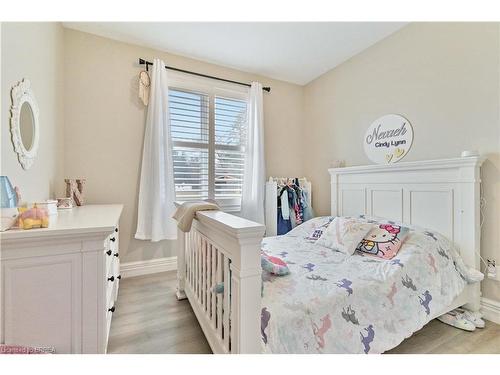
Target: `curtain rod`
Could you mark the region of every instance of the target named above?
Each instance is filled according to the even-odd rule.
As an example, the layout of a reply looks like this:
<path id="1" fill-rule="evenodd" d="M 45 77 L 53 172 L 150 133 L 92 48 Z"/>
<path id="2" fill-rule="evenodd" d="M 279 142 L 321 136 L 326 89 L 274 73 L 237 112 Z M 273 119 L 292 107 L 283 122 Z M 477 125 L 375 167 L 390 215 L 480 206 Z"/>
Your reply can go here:
<path id="1" fill-rule="evenodd" d="M 240 82 L 221 78 L 204 74 L 172 67 L 165 65 L 165 68 L 171 70 L 189 74 L 207 78 L 218 80 L 231 83 L 242 85 L 249 87 L 251 87 L 251 85 L 247 83 Z M 146 70 L 148 70 L 148 67 L 153 64 L 152 62 L 139 58 L 139 64 L 142 65 L 146 65 Z M 262 89 L 265 91 L 269 92 L 271 91 L 271 87 L 263 87 Z"/>

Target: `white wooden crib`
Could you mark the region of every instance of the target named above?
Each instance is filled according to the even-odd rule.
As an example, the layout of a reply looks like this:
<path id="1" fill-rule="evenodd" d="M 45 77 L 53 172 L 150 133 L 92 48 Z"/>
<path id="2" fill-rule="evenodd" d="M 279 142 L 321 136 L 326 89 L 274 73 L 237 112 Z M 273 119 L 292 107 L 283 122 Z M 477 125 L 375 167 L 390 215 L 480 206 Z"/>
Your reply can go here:
<path id="1" fill-rule="evenodd" d="M 178 232 L 178 280 L 177 299 L 188 298 L 195 314 L 214 353 L 260 353 L 261 277 L 260 246 L 265 230 L 265 226 L 219 211 L 198 212 L 189 233 Z M 223 293 L 217 293 L 215 287 L 224 283 Z"/>
<path id="2" fill-rule="evenodd" d="M 264 226 L 223 212 L 206 211 L 197 213 L 190 233 L 178 232 L 178 299 L 188 298 L 203 331 L 214 353 L 260 353 L 261 280 L 260 246 L 265 230 Z M 384 217 L 422 226 L 439 231 L 455 243 L 467 265 L 479 270 L 480 232 L 479 202 L 480 198 L 480 166 L 483 160 L 479 157 L 399 163 L 392 165 L 376 165 L 330 169 L 331 181 L 331 214 L 345 216 L 363 214 Z M 476 311 L 480 305 L 480 284 L 473 284 L 468 286 L 445 311 L 436 312 L 435 317 L 463 304 Z M 223 293 L 217 293 L 216 284 L 224 286 Z"/>

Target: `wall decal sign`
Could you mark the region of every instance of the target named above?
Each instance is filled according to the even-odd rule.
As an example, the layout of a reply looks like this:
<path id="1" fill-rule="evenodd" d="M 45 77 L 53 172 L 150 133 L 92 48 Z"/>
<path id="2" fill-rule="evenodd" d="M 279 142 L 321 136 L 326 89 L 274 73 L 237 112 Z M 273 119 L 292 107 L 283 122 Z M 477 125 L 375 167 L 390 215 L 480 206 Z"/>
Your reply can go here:
<path id="1" fill-rule="evenodd" d="M 398 162 L 408 153 L 412 145 L 413 137 L 413 130 L 409 121 L 402 116 L 395 114 L 388 114 L 377 119 L 371 124 L 367 131 L 363 142 L 365 152 L 370 160 L 378 164 L 386 164 Z"/>

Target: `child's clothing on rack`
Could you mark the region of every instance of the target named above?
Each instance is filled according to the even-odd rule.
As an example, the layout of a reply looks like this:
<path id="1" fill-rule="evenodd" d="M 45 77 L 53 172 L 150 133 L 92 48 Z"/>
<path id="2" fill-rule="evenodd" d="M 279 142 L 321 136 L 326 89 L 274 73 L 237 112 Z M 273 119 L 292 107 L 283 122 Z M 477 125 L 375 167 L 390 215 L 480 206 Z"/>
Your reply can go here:
<path id="1" fill-rule="evenodd" d="M 296 226 L 312 218 L 313 214 L 310 202 L 310 184 L 305 179 L 293 178 L 270 178 L 270 180 L 266 185 L 266 202 L 266 224 L 268 227 L 268 235 L 276 234 L 281 235 L 287 233 Z M 274 209 L 277 214 L 274 220 L 271 214 Z M 274 190 L 274 198 L 271 197 L 273 183 L 275 187 Z M 273 232 L 274 223 L 277 226 Z M 276 207 L 273 209 L 270 205 Z"/>

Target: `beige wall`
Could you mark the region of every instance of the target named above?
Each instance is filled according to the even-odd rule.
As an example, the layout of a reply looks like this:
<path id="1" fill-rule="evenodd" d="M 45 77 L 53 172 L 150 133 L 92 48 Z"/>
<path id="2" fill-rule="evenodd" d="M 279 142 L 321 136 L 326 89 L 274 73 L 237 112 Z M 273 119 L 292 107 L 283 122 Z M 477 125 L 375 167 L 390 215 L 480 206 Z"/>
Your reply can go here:
<path id="1" fill-rule="evenodd" d="M 318 214 L 328 214 L 330 201 L 328 168 L 333 159 L 345 159 L 348 165 L 370 164 L 363 151 L 362 139 L 367 128 L 373 120 L 386 113 L 399 113 L 408 118 L 414 127 L 414 144 L 405 161 L 459 156 L 462 150 L 476 149 L 489 157 L 483 168 L 484 192 L 487 204 L 482 240 L 482 256 L 500 259 L 499 223 L 500 201 L 500 168 L 499 151 L 500 147 L 499 98 L 499 24 L 447 23 L 416 23 L 406 27 L 305 86 L 304 105 L 306 124 L 304 124 L 305 170 L 313 185 L 314 208 Z M 484 296 L 500 300 L 500 282 L 486 280 L 483 284 Z"/>
<path id="2" fill-rule="evenodd" d="M 63 113 L 62 109 L 63 97 L 63 28 L 57 23 L 2 23 L 1 79 L 1 174 L 8 176 L 13 184 L 20 187 L 23 200 L 32 201 L 46 199 L 62 192 L 64 188 L 61 174 L 63 167 Z M 40 144 L 37 158 L 31 168 L 27 172 L 22 168 L 18 160 L 11 141 L 10 126 L 10 111 L 11 99 L 10 95 L 11 87 L 24 78 L 31 80 L 33 90 L 37 99 L 40 111 Z"/>
<path id="3" fill-rule="evenodd" d="M 302 87 L 182 57 L 71 30 L 65 29 L 65 158 L 64 175 L 74 177 L 87 177 L 86 193 L 89 203 L 124 203 L 125 207 L 121 222 L 120 246 L 124 261 L 134 261 L 175 255 L 171 242 L 153 243 L 134 239 L 137 211 L 137 198 L 145 119 L 145 108 L 138 99 L 137 77 L 140 70 L 137 65 L 138 58 L 142 57 L 151 60 L 155 57 L 159 57 L 172 66 L 245 82 L 256 80 L 272 87 L 272 92 L 264 95 L 267 174 L 302 175 L 301 151 L 301 137 L 303 93 Z"/>

